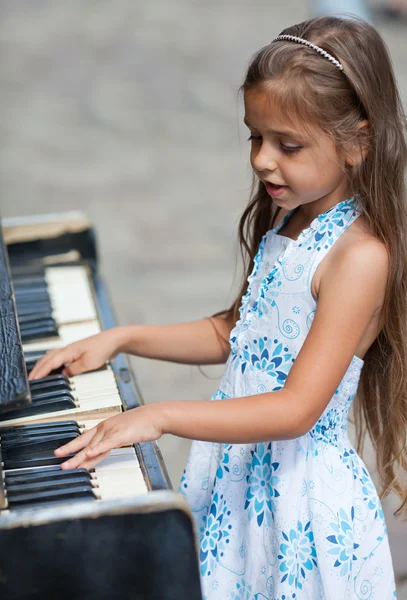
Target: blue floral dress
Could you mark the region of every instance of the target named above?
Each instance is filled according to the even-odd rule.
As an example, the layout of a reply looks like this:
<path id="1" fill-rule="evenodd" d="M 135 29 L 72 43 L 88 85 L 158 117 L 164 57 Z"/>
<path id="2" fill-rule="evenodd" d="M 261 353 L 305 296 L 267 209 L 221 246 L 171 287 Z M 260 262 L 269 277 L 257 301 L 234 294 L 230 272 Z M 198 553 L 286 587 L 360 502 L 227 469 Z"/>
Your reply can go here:
<path id="1" fill-rule="evenodd" d="M 196 521 L 199 538 L 200 569 L 204 600 L 389 600 L 396 597 L 393 569 L 383 511 L 375 488 L 364 464 L 353 448 L 347 434 L 348 413 L 355 395 L 364 361 L 354 356 L 342 380 L 321 417 L 310 431 L 297 439 L 253 444 L 228 444 L 193 442 L 179 490 L 186 496 Z M 220 386 L 212 400 L 219 400 L 281 390 L 312 324 L 317 305 L 311 293 L 311 281 L 318 265 L 338 238 L 362 212 L 355 198 L 339 203 L 318 217 L 294 240 L 278 234 L 278 230 L 287 222 L 293 211 L 263 237 L 256 257 L 247 292 L 242 299 L 240 318 L 230 336 L 231 351 Z"/>

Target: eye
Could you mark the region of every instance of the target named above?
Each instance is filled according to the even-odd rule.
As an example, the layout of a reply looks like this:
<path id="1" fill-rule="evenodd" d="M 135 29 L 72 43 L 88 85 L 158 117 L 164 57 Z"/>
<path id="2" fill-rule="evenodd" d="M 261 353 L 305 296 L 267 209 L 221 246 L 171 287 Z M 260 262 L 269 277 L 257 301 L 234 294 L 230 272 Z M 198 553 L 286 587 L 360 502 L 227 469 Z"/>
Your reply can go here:
<path id="1" fill-rule="evenodd" d="M 262 137 L 260 136 L 256 136 L 252 134 L 251 134 L 247 140 L 248 141 L 261 141 Z"/>
<path id="2" fill-rule="evenodd" d="M 281 143 L 280 142 L 280 147 L 283 152 L 288 153 L 294 153 L 299 152 L 302 148 L 302 146 L 287 146 Z"/>

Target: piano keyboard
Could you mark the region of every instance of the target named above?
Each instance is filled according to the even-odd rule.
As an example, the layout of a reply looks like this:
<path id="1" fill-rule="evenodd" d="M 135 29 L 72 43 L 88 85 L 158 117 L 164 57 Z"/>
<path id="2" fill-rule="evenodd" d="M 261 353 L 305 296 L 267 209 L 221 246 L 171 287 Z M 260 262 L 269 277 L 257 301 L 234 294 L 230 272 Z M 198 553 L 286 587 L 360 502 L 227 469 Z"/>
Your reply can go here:
<path id="1" fill-rule="evenodd" d="M 122 403 L 114 374 L 109 365 L 106 369 L 90 372 L 68 378 L 62 375 L 54 375 L 38 380 L 30 381 L 30 388 L 32 399 L 32 404 L 24 408 L 6 412 L 1 416 L 0 425 L 9 426 L 31 423 L 41 423 L 56 420 L 63 420 L 68 417 L 77 418 L 85 413 L 88 417 L 93 414 L 103 419 L 122 412 Z"/>
<path id="2" fill-rule="evenodd" d="M 15 267 L 11 270 L 19 320 L 23 319 L 23 325 L 30 323 L 38 326 L 39 332 L 26 337 L 47 337 L 47 335 L 41 335 L 38 319 L 53 319 L 57 326 L 68 323 L 93 320 L 97 318 L 97 314 L 89 285 L 87 272 L 85 266 L 77 266 L 39 267 Z"/>
<path id="3" fill-rule="evenodd" d="M 50 267 L 38 266 L 13 267 L 11 271 L 16 301 L 21 336 L 24 346 L 27 351 L 51 349 L 64 346 L 74 341 L 100 332 L 97 312 L 93 298 L 93 292 L 89 282 L 88 270 L 85 266 L 79 265 Z"/>
<path id="4" fill-rule="evenodd" d="M 58 458 L 52 453 L 56 448 L 74 439 L 85 430 L 97 425 L 100 421 L 92 420 L 79 424 L 75 421 L 65 421 L 42 424 L 0 428 L 0 449 L 3 465 L 3 475 L 7 504 L 10 509 L 59 504 L 64 502 L 107 500 L 130 497 L 149 492 L 133 446 L 110 451 L 108 456 L 89 472 L 85 469 L 61 470 L 59 464 L 69 458 Z"/>
<path id="5" fill-rule="evenodd" d="M 95 320 L 87 322 L 62 325 L 58 327 L 57 336 L 47 339 L 34 339 L 29 342 L 23 343 L 23 347 L 24 353 L 32 353 L 36 352 L 40 354 L 50 350 L 62 347 L 86 337 L 100 333 L 101 329 L 99 322 Z"/>
<path id="6" fill-rule="evenodd" d="M 123 406 L 113 369 L 108 363 L 105 368 L 69 378 L 57 373 L 29 382 L 32 401 L 30 406 L 2 413 L 0 423 L 0 448 L 6 497 L 10 509 L 68 502 L 122 498 L 147 493 L 148 489 L 134 446 L 112 450 L 105 459 L 89 472 L 83 469 L 70 472 L 62 471 L 58 465 L 65 460 L 55 457 L 53 451 L 107 417 L 122 412 Z M 93 298 L 94 294 L 86 267 L 69 265 L 56 267 L 14 268 L 12 272 L 16 293 L 17 309 L 28 373 L 45 351 L 63 346 L 101 331 Z M 43 328 L 48 319 L 55 323 L 54 330 Z M 30 325 L 37 320 L 40 324 L 38 328 Z"/>

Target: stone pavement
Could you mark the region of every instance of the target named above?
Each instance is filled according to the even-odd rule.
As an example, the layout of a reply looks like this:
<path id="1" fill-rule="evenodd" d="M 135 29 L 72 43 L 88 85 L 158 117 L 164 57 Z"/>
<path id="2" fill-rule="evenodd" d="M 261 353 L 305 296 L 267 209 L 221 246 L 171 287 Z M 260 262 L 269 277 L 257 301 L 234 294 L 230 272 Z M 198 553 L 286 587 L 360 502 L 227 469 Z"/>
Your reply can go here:
<path id="1" fill-rule="evenodd" d="M 230 304 L 239 281 L 236 254 L 236 225 L 248 197 L 250 182 L 247 133 L 242 125 L 242 105 L 236 93 L 251 55 L 288 25 L 309 17 L 309 7 L 303 1 L 287 0 L 283 3 L 240 0 L 155 0 L 151 2 L 128 0 L 105 1 L 77 0 L 2 0 L 0 30 L 1 215 L 24 215 L 77 208 L 87 211 L 98 233 L 102 271 L 107 281 L 120 323 L 163 323 L 199 319 Z M 199 368 L 138 359 L 132 360 L 146 403 L 167 399 L 205 399 L 214 393 L 223 368 Z M 406 28 L 399 24 L 377 24 L 390 48 L 404 98 L 407 102 Z M 407 526 L 391 519 L 391 502 L 385 503 L 396 571 L 407 578 Z M 175 488 L 178 483 L 191 442 L 167 436 L 160 443 Z M 407 600 L 407 590 L 399 583 L 399 599 Z M 374 459 L 368 451 L 364 458 L 371 469 Z"/>

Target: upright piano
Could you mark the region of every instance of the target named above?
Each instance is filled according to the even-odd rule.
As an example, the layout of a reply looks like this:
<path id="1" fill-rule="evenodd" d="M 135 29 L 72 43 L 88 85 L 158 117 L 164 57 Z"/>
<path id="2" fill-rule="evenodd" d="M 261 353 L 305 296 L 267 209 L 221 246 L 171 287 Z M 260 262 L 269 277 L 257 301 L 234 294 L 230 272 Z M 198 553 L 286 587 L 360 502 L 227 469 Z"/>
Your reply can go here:
<path id="1" fill-rule="evenodd" d="M 173 490 L 157 443 L 151 442 L 113 450 L 94 469 L 62 471 L 53 450 L 109 416 L 139 406 L 143 401 L 126 356 L 120 355 L 98 370 L 67 378 L 59 370 L 40 380 L 28 382 L 28 374 L 36 362 L 45 352 L 114 326 L 115 320 L 105 285 L 99 274 L 95 232 L 83 213 L 72 212 L 3 220 L 0 234 L 0 599 L 6 600 L 50 598 L 83 600 L 119 598 L 125 600 L 201 600 L 195 533 L 190 512 L 184 498 Z"/>

